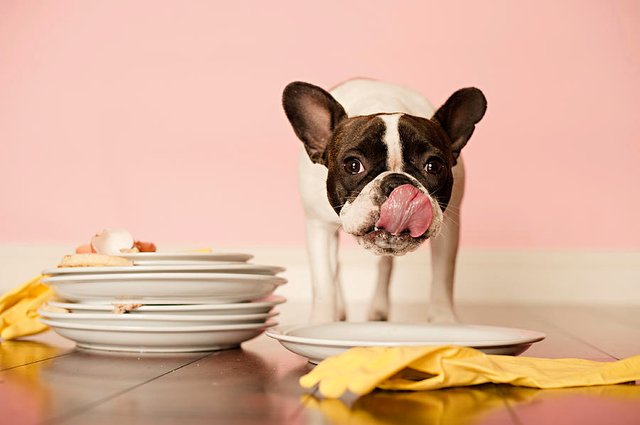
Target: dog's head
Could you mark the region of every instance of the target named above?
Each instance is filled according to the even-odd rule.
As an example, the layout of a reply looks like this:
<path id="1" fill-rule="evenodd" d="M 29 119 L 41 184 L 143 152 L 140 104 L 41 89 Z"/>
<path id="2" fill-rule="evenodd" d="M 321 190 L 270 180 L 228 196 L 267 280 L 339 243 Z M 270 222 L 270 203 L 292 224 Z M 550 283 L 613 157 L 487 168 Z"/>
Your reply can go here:
<path id="1" fill-rule="evenodd" d="M 309 83 L 293 82 L 284 89 L 283 100 L 285 112 L 296 134 L 304 144 L 306 151 L 313 162 L 328 168 L 327 191 L 329 202 L 340 217 L 343 229 L 354 236 L 361 245 L 379 254 L 402 255 L 415 249 L 428 238 L 437 234 L 442 223 L 443 213 L 450 199 L 453 185 L 452 168 L 486 109 L 486 100 L 481 91 L 475 88 L 465 88 L 455 92 L 431 119 L 397 113 L 348 117 L 343 107 L 326 91 Z"/>

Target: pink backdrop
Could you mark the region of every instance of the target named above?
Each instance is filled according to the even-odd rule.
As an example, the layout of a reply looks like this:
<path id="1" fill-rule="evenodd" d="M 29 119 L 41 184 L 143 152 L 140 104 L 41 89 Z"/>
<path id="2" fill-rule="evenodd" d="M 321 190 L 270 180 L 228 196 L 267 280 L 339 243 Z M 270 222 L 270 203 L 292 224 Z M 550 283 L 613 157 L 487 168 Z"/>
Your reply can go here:
<path id="1" fill-rule="evenodd" d="M 292 80 L 305 80 L 327 87 L 352 76 L 368 76 L 416 87 L 438 105 L 458 87 L 478 85 L 489 99 L 489 111 L 465 151 L 469 180 L 463 214 L 466 247 L 638 248 L 640 244 L 640 26 L 640 3 L 633 1 L 446 2 L 442 1 L 205 2 L 159 1 L 12 1 L 0 2 L 0 242 L 78 242 L 106 226 L 123 226 L 139 237 L 167 243 L 204 243 L 218 245 L 298 245 L 303 243 L 303 216 L 297 195 L 296 160 L 299 146 L 280 108 L 281 89 Z"/>

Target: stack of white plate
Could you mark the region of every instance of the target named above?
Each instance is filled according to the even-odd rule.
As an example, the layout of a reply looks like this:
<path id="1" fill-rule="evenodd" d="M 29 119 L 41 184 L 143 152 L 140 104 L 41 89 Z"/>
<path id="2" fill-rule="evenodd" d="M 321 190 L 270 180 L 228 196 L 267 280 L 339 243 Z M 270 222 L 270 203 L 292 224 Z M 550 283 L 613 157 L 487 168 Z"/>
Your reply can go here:
<path id="1" fill-rule="evenodd" d="M 75 341 L 79 347 L 100 350 L 150 352 L 177 352 L 208 351 L 236 347 L 241 343 L 261 334 L 264 330 L 277 324 L 272 318 L 279 313 L 272 311 L 273 307 L 284 302 L 284 298 L 272 294 L 277 287 L 287 282 L 276 274 L 285 270 L 280 267 L 249 264 L 250 254 L 177 253 L 137 253 L 120 255 L 133 261 L 134 265 L 125 267 L 89 267 L 57 268 L 42 271 L 47 277 L 42 281 L 54 289 L 60 301 L 50 301 L 46 307 L 40 310 L 41 320 L 61 335 Z"/>

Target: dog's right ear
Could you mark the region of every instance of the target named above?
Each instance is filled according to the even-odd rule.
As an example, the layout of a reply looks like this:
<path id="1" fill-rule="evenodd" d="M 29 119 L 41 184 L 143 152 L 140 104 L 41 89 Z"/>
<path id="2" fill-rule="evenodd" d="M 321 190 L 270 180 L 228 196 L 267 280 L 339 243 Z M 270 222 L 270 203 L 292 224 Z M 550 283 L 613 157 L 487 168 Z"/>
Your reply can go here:
<path id="1" fill-rule="evenodd" d="M 314 163 L 324 164 L 324 153 L 327 145 L 337 124 L 347 117 L 345 110 L 330 94 L 321 88 L 304 82 L 292 82 L 283 91 L 283 106 L 286 114 L 298 138 L 302 141 L 309 156 Z"/>

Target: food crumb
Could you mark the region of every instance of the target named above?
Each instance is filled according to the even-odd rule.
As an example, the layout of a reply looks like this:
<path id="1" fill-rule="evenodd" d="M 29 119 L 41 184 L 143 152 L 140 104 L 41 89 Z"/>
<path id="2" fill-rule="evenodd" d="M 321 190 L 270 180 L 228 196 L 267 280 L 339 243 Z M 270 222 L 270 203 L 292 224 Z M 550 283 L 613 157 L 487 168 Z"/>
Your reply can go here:
<path id="1" fill-rule="evenodd" d="M 144 304 L 114 304 L 113 307 L 112 313 L 119 314 L 124 314 L 136 309 L 142 306 Z"/>

